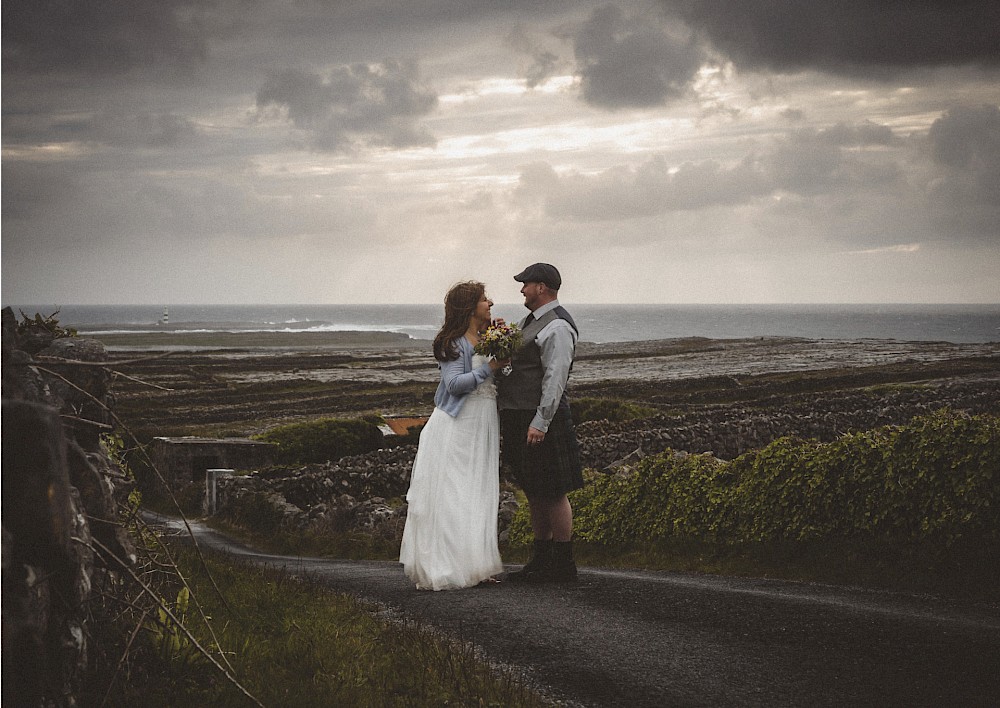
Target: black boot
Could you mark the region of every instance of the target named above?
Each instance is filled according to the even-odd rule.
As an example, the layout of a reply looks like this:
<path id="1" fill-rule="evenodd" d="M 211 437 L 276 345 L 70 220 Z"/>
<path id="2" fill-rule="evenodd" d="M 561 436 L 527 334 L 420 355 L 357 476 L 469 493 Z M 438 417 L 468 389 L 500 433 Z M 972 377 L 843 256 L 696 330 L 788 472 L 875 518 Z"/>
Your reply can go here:
<path id="1" fill-rule="evenodd" d="M 522 569 L 508 574 L 508 579 L 513 582 L 537 582 L 541 577 L 544 571 L 551 565 L 553 541 L 549 540 L 534 540 L 533 545 L 533 550 L 531 559 Z"/>
<path id="2" fill-rule="evenodd" d="M 551 564 L 541 572 L 539 580 L 543 582 L 572 582 L 577 580 L 577 568 L 573 556 L 572 541 L 555 541 L 552 546 Z"/>

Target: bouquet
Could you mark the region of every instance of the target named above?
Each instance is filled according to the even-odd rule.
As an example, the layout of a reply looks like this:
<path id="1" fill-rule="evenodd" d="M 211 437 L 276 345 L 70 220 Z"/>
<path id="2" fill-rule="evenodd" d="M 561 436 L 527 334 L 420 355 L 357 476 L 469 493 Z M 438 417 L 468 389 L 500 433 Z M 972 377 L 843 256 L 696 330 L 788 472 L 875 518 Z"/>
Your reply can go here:
<path id="1" fill-rule="evenodd" d="M 494 323 L 480 334 L 479 342 L 474 346 L 474 351 L 479 354 L 491 357 L 497 360 L 509 359 L 515 351 L 519 348 L 522 342 L 522 333 L 516 324 Z"/>

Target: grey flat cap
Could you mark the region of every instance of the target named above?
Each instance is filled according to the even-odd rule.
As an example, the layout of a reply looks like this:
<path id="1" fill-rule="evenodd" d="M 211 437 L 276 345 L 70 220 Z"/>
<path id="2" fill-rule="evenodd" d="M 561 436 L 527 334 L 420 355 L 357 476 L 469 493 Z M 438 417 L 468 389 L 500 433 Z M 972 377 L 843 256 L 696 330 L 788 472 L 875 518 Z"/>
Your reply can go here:
<path id="1" fill-rule="evenodd" d="M 561 285 L 561 277 L 559 271 L 552 265 L 545 263 L 536 263 L 527 267 L 520 273 L 514 276 L 514 280 L 522 283 L 529 282 L 539 282 L 543 283 L 553 290 L 558 290 Z"/>

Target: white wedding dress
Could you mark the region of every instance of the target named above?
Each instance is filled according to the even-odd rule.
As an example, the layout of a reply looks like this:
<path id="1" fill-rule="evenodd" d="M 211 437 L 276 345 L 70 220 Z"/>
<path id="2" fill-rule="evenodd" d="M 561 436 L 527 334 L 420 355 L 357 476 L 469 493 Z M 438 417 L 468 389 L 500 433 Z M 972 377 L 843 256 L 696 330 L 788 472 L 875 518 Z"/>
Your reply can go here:
<path id="1" fill-rule="evenodd" d="M 471 587 L 503 571 L 497 543 L 497 524 L 499 497 L 499 428 L 495 386 L 492 376 L 468 394 L 458 416 L 454 418 L 436 407 L 421 433 L 407 494 L 408 509 L 399 557 L 406 575 L 419 589 L 442 590 Z M 474 355 L 473 368 L 484 365 L 486 358 Z"/>

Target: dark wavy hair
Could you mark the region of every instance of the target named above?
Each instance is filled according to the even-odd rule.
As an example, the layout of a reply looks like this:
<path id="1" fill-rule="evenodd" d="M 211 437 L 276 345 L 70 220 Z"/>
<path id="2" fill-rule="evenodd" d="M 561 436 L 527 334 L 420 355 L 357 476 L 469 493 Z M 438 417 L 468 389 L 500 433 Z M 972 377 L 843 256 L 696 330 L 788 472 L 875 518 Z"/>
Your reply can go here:
<path id="1" fill-rule="evenodd" d="M 475 312 L 478 305 L 485 293 L 485 285 L 477 281 L 466 281 L 455 284 L 448 292 L 444 300 L 445 308 L 445 321 L 435 337 L 433 344 L 434 358 L 442 362 L 458 359 L 459 353 L 454 342 L 457 338 L 464 335 Z"/>

